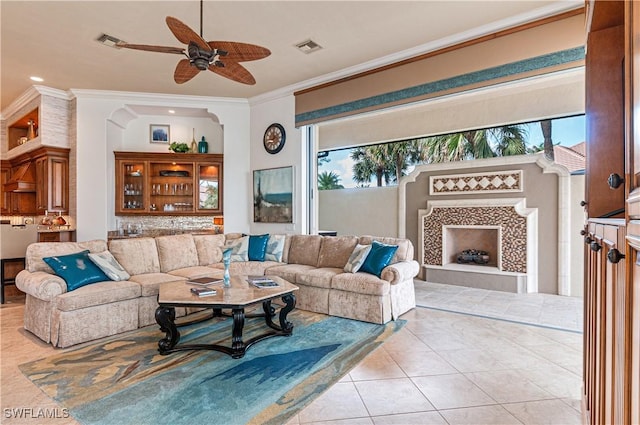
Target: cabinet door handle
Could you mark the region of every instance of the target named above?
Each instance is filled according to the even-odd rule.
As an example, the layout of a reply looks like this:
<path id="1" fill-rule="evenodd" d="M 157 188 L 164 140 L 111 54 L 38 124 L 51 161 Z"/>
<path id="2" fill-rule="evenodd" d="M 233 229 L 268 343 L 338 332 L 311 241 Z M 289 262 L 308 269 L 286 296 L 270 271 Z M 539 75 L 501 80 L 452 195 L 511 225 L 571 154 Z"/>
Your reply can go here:
<path id="1" fill-rule="evenodd" d="M 588 204 L 587 202 L 583 200 L 583 201 L 580 202 L 580 206 L 583 207 L 584 207 Z"/>
<path id="2" fill-rule="evenodd" d="M 592 241 L 590 245 L 591 250 L 595 252 L 597 252 L 601 249 L 601 245 L 596 242 L 597 241 Z"/>
<path id="3" fill-rule="evenodd" d="M 623 178 L 619 175 L 615 173 L 612 173 L 608 178 L 608 184 L 611 189 L 616 189 L 621 186 L 624 182 L 624 178 Z"/>
<path id="4" fill-rule="evenodd" d="M 621 260 L 625 258 L 625 255 L 615 248 L 613 248 L 608 251 L 607 256 L 608 259 L 610 263 L 616 264 Z"/>

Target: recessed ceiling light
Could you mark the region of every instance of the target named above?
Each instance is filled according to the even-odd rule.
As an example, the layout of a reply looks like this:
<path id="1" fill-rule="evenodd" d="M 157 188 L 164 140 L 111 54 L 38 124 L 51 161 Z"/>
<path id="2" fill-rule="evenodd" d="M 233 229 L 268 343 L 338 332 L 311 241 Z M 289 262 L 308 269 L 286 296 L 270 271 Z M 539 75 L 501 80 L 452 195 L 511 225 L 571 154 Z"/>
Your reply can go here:
<path id="1" fill-rule="evenodd" d="M 31 76 L 30 79 L 35 82 L 43 82 L 44 80 L 43 78 L 36 76 Z"/>
<path id="2" fill-rule="evenodd" d="M 296 48 L 301 51 L 305 53 L 310 53 L 322 49 L 322 46 L 310 39 L 307 40 L 302 42 L 295 45 Z"/>
<path id="3" fill-rule="evenodd" d="M 175 112 L 175 110 L 169 110 L 167 111 L 171 114 L 174 114 Z"/>

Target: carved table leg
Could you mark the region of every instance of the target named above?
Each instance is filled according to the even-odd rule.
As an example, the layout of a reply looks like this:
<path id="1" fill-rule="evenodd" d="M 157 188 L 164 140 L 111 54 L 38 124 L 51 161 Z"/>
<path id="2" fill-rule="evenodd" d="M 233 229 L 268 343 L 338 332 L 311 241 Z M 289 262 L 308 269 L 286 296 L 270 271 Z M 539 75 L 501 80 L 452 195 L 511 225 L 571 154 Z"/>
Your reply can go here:
<path id="1" fill-rule="evenodd" d="M 232 333 L 232 345 L 231 343 L 232 357 L 235 358 L 239 358 L 243 357 L 246 351 L 245 343 L 243 342 L 242 335 L 244 323 L 245 316 L 243 308 L 232 309 L 233 318 Z"/>
<path id="2" fill-rule="evenodd" d="M 175 307 L 166 307 L 160 306 L 156 309 L 155 316 L 156 321 L 160 326 L 160 330 L 165 332 L 166 336 L 158 342 L 159 350 L 160 354 L 165 354 L 179 343 L 180 335 L 175 324 Z"/>
<path id="3" fill-rule="evenodd" d="M 294 325 L 290 322 L 286 320 L 288 313 L 292 311 L 295 308 L 296 302 L 295 294 L 291 293 L 283 296 L 282 299 L 286 305 L 282 307 L 280 311 L 279 318 L 280 326 L 283 332 L 289 335 L 292 333 Z"/>

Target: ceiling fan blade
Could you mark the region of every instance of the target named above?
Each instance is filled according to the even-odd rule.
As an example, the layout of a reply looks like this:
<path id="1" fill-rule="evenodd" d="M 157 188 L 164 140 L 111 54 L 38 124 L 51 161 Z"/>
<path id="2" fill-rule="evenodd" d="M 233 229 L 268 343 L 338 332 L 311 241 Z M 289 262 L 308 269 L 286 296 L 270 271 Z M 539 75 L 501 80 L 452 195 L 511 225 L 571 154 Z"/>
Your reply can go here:
<path id="1" fill-rule="evenodd" d="M 166 16 L 166 22 L 169 28 L 176 38 L 181 42 L 188 45 L 190 42 L 194 42 L 196 44 L 201 48 L 207 50 L 212 50 L 203 38 L 201 37 L 189 27 L 185 24 L 179 20 L 170 16 Z"/>
<path id="2" fill-rule="evenodd" d="M 174 74 L 174 79 L 177 84 L 182 84 L 192 79 L 200 71 L 196 67 L 191 65 L 189 59 L 182 59 L 177 65 Z"/>
<path id="3" fill-rule="evenodd" d="M 221 41 L 209 41 L 208 44 L 211 49 L 216 49 L 228 52 L 227 56 L 222 56 L 222 59 L 231 60 L 237 62 L 258 60 L 269 56 L 271 53 L 269 49 L 257 45 L 239 42 Z"/>
<path id="4" fill-rule="evenodd" d="M 249 71 L 237 62 L 229 61 L 224 61 L 224 67 L 220 67 L 213 64 L 209 66 L 209 70 L 220 75 L 235 81 L 238 82 L 249 85 L 253 85 L 256 83 L 255 79 Z"/>
<path id="5" fill-rule="evenodd" d="M 181 48 L 173 47 L 161 46 L 149 45 L 131 44 L 122 42 L 116 43 L 116 47 L 147 51 L 164 53 L 181 54 L 185 54 L 185 49 Z"/>

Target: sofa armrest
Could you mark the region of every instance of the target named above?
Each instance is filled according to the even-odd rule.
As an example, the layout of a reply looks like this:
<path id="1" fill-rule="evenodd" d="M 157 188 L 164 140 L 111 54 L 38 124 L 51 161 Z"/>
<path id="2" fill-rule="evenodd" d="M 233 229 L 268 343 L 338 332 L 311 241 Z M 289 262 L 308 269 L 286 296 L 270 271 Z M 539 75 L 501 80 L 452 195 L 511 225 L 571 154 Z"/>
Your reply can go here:
<path id="1" fill-rule="evenodd" d="M 17 288 L 22 291 L 44 301 L 51 301 L 58 295 L 67 292 L 66 282 L 60 277 L 56 275 L 41 271 L 31 272 L 27 270 L 23 270 L 18 273 L 15 280 Z"/>
<path id="2" fill-rule="evenodd" d="M 405 261 L 392 264 L 384 268 L 381 274 L 381 279 L 389 282 L 393 285 L 406 280 L 414 278 L 419 272 L 419 266 L 418 261 L 412 260 L 410 261 Z"/>

